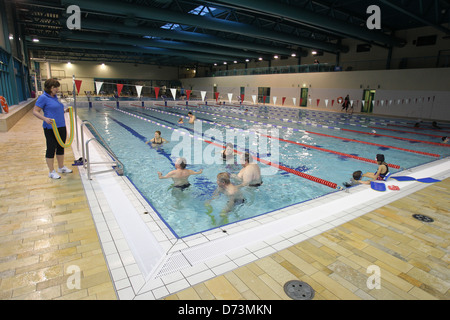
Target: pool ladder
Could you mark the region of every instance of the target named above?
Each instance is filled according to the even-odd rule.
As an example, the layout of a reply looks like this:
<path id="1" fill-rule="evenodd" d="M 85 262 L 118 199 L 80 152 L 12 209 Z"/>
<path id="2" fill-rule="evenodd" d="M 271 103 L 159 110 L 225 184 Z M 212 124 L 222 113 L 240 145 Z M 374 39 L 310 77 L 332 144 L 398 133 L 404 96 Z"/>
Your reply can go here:
<path id="1" fill-rule="evenodd" d="M 87 169 L 88 179 L 91 180 L 91 175 L 97 174 L 115 171 L 119 175 L 123 175 L 124 169 L 124 165 L 119 161 L 117 157 L 92 124 L 92 123 L 87 120 L 83 120 L 81 126 L 81 138 L 82 150 L 83 168 Z M 112 159 L 112 161 L 104 162 L 98 162 L 92 163 L 90 159 L 89 152 L 89 145 L 92 141 L 96 141 L 106 152 Z M 85 127 L 89 127 L 96 138 L 95 137 L 90 139 L 84 143 L 84 137 L 83 128 Z M 106 165 L 110 165 L 113 167 L 111 169 L 93 172 L 91 166 L 100 164 Z"/>

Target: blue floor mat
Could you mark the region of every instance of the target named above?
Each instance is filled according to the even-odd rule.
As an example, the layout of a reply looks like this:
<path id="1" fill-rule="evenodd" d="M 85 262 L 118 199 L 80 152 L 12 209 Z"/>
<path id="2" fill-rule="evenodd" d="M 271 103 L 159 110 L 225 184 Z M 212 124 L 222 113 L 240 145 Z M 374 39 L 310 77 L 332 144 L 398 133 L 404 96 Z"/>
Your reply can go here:
<path id="1" fill-rule="evenodd" d="M 406 176 L 390 176 L 391 179 L 394 179 L 398 181 L 412 181 L 416 180 L 415 178 Z"/>
<path id="2" fill-rule="evenodd" d="M 415 180 L 423 183 L 430 183 L 439 182 L 442 180 L 438 180 L 433 178 L 420 178 L 422 179 L 417 179 Z"/>

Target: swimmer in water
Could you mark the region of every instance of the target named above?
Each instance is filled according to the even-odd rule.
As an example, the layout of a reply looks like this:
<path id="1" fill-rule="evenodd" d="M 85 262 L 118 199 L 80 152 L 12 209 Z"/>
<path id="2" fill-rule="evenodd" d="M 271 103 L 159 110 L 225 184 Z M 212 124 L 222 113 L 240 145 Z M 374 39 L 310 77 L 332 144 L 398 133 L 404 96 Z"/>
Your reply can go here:
<path id="1" fill-rule="evenodd" d="M 202 169 L 197 172 L 186 168 L 187 162 L 185 158 L 178 158 L 175 163 L 175 170 L 170 171 L 167 175 L 163 176 L 161 172 L 157 171 L 159 179 L 166 179 L 170 178 L 174 181 L 173 187 L 181 190 L 182 191 L 190 186 L 190 184 L 188 180 L 189 176 L 201 174 L 204 170 Z"/>
<path id="2" fill-rule="evenodd" d="M 151 138 L 153 139 L 147 141 L 146 144 L 152 143 L 151 144 L 153 145 L 151 146 L 158 145 L 169 142 L 167 140 L 161 137 L 161 131 L 155 131 L 154 138 Z"/>
<path id="3" fill-rule="evenodd" d="M 187 114 L 189 118 L 189 123 L 192 124 L 193 124 L 196 119 L 196 116 L 194 115 L 190 112 L 187 113 L 189 114 Z"/>
<path id="4" fill-rule="evenodd" d="M 217 184 L 218 186 L 213 195 L 212 200 L 221 194 L 225 194 L 228 198 L 227 205 L 223 208 L 221 212 L 221 216 L 226 216 L 227 213 L 233 210 L 236 205 L 242 204 L 246 201 L 241 191 L 238 187 L 232 184 L 230 180 L 230 174 L 227 172 L 222 172 L 217 175 Z M 205 205 L 209 205 L 210 200 L 205 203 Z"/>

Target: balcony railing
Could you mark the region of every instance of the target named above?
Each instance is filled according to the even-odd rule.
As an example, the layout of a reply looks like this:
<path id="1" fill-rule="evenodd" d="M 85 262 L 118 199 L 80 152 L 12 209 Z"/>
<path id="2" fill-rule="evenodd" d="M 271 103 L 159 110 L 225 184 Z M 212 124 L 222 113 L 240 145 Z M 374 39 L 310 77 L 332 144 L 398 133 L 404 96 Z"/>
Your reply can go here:
<path id="1" fill-rule="evenodd" d="M 241 69 L 219 70 L 214 71 L 209 76 L 231 76 L 254 75 L 275 74 L 298 73 L 328 72 L 351 71 L 375 70 L 402 69 L 433 68 L 450 67 L 450 55 L 438 55 L 440 56 L 422 57 L 413 57 L 397 59 L 392 59 L 388 66 L 387 60 L 374 60 L 346 61 L 338 65 L 326 63 L 312 64 L 294 65 L 270 67 L 254 68 Z"/>

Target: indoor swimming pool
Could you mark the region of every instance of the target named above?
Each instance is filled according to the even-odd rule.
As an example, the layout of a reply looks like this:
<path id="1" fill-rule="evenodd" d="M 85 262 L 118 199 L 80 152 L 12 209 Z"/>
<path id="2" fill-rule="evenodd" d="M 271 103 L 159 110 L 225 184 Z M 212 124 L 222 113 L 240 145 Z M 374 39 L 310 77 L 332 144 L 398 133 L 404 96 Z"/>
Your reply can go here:
<path id="1" fill-rule="evenodd" d="M 172 103 L 135 101 L 131 102 L 120 102 L 120 108 L 113 102 L 96 102 L 91 109 L 81 103 L 77 113 L 80 119 L 90 121 L 124 165 L 125 174 L 140 193 L 178 239 L 272 212 L 335 192 L 340 192 L 344 182 L 349 180 L 353 171 L 374 172 L 377 167 L 374 160 L 377 153 L 384 153 L 389 170 L 393 173 L 449 156 L 448 145 L 442 144 L 440 137 L 449 134 L 450 128 L 433 129 L 430 124 L 423 123 L 421 129 L 414 129 L 411 121 L 376 117 L 268 106 L 223 105 L 217 106 L 198 104 L 186 106 L 185 102 Z M 263 184 L 259 187 L 243 187 L 245 202 L 236 206 L 227 214 L 220 214 L 228 199 L 223 195 L 207 204 L 217 186 L 216 177 L 219 172 L 238 173 L 242 167 L 240 163 L 240 155 L 247 150 L 261 168 Z M 188 160 L 187 168 L 196 171 L 203 170 L 202 174 L 189 177 L 191 186 L 183 191 L 172 187 L 172 180 L 158 180 L 158 170 L 164 175 L 173 170 L 176 158 L 182 156 Z M 233 143 L 236 154 L 233 162 L 223 162 L 220 152 L 228 141 Z M 161 145 L 146 144 L 158 129 L 168 142 Z M 190 110 L 197 118 L 196 124 L 189 124 L 187 114 Z M 184 119 L 184 124 L 177 124 L 180 118 Z"/>

